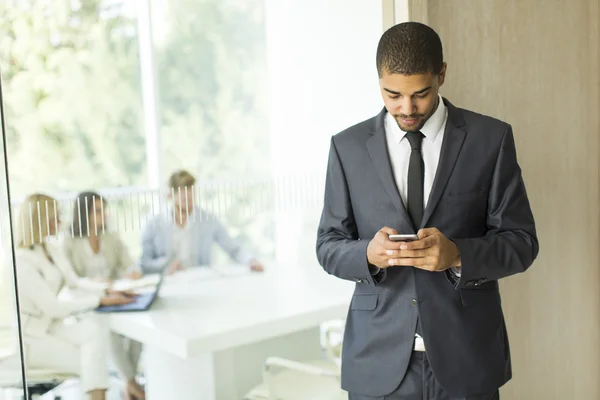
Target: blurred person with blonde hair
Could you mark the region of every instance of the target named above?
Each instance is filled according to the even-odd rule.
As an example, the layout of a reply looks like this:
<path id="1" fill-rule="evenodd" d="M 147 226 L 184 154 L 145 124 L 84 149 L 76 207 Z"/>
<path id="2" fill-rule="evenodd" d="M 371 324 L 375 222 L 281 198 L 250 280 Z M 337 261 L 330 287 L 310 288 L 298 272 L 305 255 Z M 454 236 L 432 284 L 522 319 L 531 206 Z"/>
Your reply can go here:
<path id="1" fill-rule="evenodd" d="M 72 217 L 72 229 L 68 230 L 67 236 L 64 241 L 64 251 L 75 273 L 82 279 L 88 279 L 109 284 L 116 279 L 125 278 L 136 279 L 142 276 L 138 266 L 132 262 L 127 248 L 117 233 L 108 229 L 108 204 L 107 199 L 92 191 L 86 191 L 79 194 L 75 199 Z M 110 353 L 116 369 L 126 382 L 125 390 L 125 399 L 145 399 L 144 389 L 136 382 L 136 375 L 142 348 L 141 343 L 129 339 L 115 333 L 110 333 Z"/>
<path id="2" fill-rule="evenodd" d="M 52 238 L 58 231 L 60 220 L 56 199 L 42 194 L 33 194 L 25 199 L 17 220 L 16 263 L 23 337 L 25 348 L 25 360 L 28 367 L 49 369 L 57 372 L 75 374 L 80 377 L 82 387 L 91 400 L 105 400 L 108 386 L 108 330 L 96 321 L 93 315 L 80 315 L 102 305 L 118 305 L 131 303 L 134 299 L 130 294 L 106 289 L 104 284 L 78 279 L 60 247 Z M 87 293 L 67 300 L 60 299 L 59 294 L 65 286 Z M 74 321 L 65 321 L 66 317 L 77 316 Z"/>
<path id="3" fill-rule="evenodd" d="M 166 268 L 169 274 L 192 266 L 210 266 L 212 261 L 211 256 L 211 247 L 216 243 L 235 261 L 240 264 L 248 265 L 251 270 L 259 272 L 264 269 L 261 263 L 237 241 L 230 237 L 226 229 L 216 216 L 200 209 L 194 202 L 195 177 L 185 170 L 178 170 L 171 175 L 168 182 L 168 197 L 172 202 L 172 207 L 167 214 L 158 215 L 150 221 L 143 232 L 141 266 L 144 272 L 156 272 Z"/>

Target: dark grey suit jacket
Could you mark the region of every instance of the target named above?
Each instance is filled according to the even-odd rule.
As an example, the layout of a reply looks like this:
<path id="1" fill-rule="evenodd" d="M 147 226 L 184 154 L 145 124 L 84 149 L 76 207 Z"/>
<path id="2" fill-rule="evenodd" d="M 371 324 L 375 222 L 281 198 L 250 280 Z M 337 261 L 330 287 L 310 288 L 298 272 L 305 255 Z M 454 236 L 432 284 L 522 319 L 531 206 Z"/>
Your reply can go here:
<path id="1" fill-rule="evenodd" d="M 395 184 L 386 143 L 384 124 L 385 109 L 377 116 L 347 129 L 332 138 L 327 172 L 324 205 L 317 238 L 317 258 L 327 272 L 343 279 L 355 281 L 356 285 L 347 318 L 343 349 L 342 386 L 346 391 L 371 396 L 386 396 L 398 387 L 406 371 L 412 350 L 416 324 L 419 317 L 427 354 L 437 380 L 448 393 L 457 397 L 467 397 L 494 391 L 511 378 L 510 354 L 497 280 L 527 270 L 538 254 L 538 244 L 533 217 L 518 163 L 511 126 L 493 118 L 457 108 L 445 99 L 448 115 L 438 167 L 421 226 L 437 228 L 458 246 L 462 263 L 462 277 L 456 282 L 449 271 L 434 273 L 410 267 L 390 267 L 371 277 L 366 258 L 366 246 L 380 228 L 387 225 L 403 233 L 415 232 Z"/>

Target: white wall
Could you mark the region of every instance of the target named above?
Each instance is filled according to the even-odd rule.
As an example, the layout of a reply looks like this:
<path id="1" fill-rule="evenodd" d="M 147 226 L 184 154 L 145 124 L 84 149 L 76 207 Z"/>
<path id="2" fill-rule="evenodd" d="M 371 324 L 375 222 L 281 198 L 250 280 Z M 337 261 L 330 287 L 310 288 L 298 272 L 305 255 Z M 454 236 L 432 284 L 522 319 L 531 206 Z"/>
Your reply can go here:
<path id="1" fill-rule="evenodd" d="M 312 173 L 324 175 L 331 136 L 347 127 L 377 114 L 383 105 L 378 90 L 378 79 L 375 66 L 376 47 L 382 32 L 382 10 L 380 1 L 364 0 L 266 0 L 266 18 L 269 85 L 271 148 L 274 175 Z M 312 251 L 299 248 L 303 216 L 298 213 L 278 213 L 276 226 L 278 260 L 297 260 L 298 251 Z M 304 233 L 313 237 L 316 231 Z"/>

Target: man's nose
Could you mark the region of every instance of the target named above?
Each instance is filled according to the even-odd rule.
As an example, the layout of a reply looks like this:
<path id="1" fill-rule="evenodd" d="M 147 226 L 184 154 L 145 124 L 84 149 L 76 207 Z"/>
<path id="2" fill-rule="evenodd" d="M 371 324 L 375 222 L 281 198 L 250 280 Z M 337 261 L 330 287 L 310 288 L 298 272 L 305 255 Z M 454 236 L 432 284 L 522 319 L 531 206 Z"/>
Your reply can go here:
<path id="1" fill-rule="evenodd" d="M 416 109 L 415 104 L 412 98 L 407 96 L 401 100 L 400 101 L 400 112 L 405 115 L 409 116 L 415 113 Z"/>

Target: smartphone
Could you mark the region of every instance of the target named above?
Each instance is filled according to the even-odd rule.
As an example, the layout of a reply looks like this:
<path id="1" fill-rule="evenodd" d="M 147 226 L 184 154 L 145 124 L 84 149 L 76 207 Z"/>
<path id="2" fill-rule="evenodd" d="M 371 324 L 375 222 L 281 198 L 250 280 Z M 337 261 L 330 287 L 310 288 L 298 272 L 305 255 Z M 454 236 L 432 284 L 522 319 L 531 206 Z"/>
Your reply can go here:
<path id="1" fill-rule="evenodd" d="M 409 242 L 419 240 L 418 235 L 414 234 L 393 234 L 389 235 L 389 241 L 404 242 Z"/>

